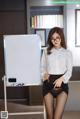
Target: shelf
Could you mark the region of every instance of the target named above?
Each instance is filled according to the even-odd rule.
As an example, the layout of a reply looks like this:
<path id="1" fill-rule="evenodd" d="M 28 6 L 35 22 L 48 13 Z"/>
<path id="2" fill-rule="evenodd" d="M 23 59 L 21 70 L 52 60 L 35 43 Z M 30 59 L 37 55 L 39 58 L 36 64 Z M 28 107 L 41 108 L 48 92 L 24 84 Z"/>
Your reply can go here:
<path id="1" fill-rule="evenodd" d="M 48 28 L 46 29 L 51 28 L 57 26 L 63 28 L 63 15 L 35 15 L 37 16 L 32 16 L 31 19 L 31 28 L 39 28 L 37 29 L 41 28 L 39 29 L 43 28 L 42 29 L 46 28 L 44 29 Z"/>

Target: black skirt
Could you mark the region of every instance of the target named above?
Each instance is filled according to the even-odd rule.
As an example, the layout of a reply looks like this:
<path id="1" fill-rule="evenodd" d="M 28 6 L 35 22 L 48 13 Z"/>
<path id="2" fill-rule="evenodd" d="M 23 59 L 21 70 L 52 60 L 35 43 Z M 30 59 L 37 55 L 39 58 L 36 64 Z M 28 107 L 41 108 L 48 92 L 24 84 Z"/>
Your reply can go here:
<path id="1" fill-rule="evenodd" d="M 61 75 L 50 75 L 48 80 L 45 80 L 43 83 L 43 96 L 44 96 L 49 93 L 51 93 L 54 97 L 58 97 L 56 96 L 59 95 L 63 90 L 68 96 L 68 89 L 69 91 L 68 83 L 66 83 L 66 84 L 62 82 L 61 87 L 59 89 L 58 87 L 56 91 L 54 88 L 54 84 L 53 83 L 56 79 L 60 78 L 63 74 Z"/>

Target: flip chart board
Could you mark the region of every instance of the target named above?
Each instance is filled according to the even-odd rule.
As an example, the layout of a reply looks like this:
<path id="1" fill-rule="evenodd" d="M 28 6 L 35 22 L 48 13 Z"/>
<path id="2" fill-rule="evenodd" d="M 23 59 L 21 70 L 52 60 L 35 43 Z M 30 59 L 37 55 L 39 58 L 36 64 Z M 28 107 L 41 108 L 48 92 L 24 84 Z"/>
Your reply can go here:
<path id="1" fill-rule="evenodd" d="M 27 84 L 27 86 L 32 85 L 39 85 L 41 84 L 40 71 L 40 65 L 41 49 L 41 41 L 40 37 L 36 34 L 32 34 L 30 35 L 4 35 L 4 51 L 5 67 L 5 74 L 7 78 L 7 86 L 18 86 L 22 85 L 26 86 Z"/>

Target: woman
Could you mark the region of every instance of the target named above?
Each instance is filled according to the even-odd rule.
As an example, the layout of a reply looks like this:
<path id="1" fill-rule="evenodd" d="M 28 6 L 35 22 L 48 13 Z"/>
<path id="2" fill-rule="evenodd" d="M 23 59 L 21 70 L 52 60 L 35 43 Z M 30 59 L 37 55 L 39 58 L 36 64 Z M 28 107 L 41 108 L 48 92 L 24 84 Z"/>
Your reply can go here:
<path id="1" fill-rule="evenodd" d="M 64 34 L 62 29 L 58 27 L 55 27 L 51 29 L 48 36 L 48 43 L 47 41 L 48 46 L 44 51 L 42 56 L 41 65 L 42 72 L 43 86 L 43 96 L 46 109 L 47 115 L 47 119 L 62 119 L 62 116 L 64 109 L 68 96 L 68 84 L 70 77 L 71 79 L 72 71 L 72 55 L 70 51 L 66 49 L 65 38 L 64 39 Z M 54 105 L 54 99 L 56 99 L 55 107 Z"/>

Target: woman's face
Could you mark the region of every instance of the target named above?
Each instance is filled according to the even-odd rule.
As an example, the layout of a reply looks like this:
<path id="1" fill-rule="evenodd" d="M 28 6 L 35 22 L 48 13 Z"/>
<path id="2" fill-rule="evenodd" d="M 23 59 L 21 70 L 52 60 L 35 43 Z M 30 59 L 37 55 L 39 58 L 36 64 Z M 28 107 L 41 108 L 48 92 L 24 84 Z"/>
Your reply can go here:
<path id="1" fill-rule="evenodd" d="M 61 39 L 59 34 L 55 32 L 52 36 L 51 41 L 55 48 L 60 48 L 61 46 Z"/>

